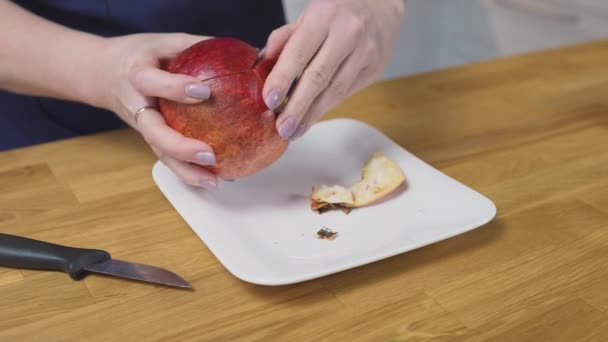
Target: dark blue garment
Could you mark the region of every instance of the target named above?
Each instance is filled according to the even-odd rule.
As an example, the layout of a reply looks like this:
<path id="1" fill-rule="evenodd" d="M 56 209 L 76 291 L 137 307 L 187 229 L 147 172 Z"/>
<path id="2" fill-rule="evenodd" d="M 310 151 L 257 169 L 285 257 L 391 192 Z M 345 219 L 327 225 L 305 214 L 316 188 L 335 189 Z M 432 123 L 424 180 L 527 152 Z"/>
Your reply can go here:
<path id="1" fill-rule="evenodd" d="M 285 18 L 281 0 L 45 0 L 14 0 L 15 3 L 40 16 L 69 27 L 107 37 L 146 32 L 181 32 L 210 36 L 230 36 L 239 38 L 257 47 L 263 47 L 271 30 L 285 24 Z M 126 126 L 116 115 L 110 112 L 79 103 L 53 99 L 26 96 L 0 91 L 0 150 L 3 150 L 119 128 Z"/>

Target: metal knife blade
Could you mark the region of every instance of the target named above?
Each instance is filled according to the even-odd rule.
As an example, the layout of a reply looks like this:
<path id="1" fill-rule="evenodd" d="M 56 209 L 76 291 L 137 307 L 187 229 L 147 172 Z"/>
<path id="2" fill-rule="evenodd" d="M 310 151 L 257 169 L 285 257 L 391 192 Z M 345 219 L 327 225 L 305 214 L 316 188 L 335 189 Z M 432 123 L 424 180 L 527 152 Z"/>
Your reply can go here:
<path id="1" fill-rule="evenodd" d="M 190 284 L 178 275 L 170 271 L 154 266 L 124 261 L 115 259 L 110 259 L 112 260 L 105 261 L 85 267 L 85 270 L 92 272 L 114 276 L 122 277 L 140 281 L 149 282 L 164 285 L 183 288 L 191 288 Z"/>
<path id="2" fill-rule="evenodd" d="M 191 288 L 190 284 L 174 273 L 158 267 L 113 259 L 108 252 L 96 249 L 87 249 L 70 247 L 18 236 L 0 233 L 0 266 L 20 268 L 61 271 L 67 273 L 73 279 L 80 279 L 86 275 L 87 271 L 152 283 L 181 288 Z"/>

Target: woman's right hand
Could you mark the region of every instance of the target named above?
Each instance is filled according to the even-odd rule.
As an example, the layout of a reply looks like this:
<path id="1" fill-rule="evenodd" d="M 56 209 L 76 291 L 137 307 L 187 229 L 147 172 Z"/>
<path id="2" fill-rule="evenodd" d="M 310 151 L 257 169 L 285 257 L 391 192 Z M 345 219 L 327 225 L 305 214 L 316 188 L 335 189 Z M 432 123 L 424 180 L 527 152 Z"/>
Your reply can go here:
<path id="1" fill-rule="evenodd" d="M 189 35 L 181 34 L 138 34 L 104 39 L 103 48 L 104 58 L 96 69 L 102 85 L 101 106 L 116 113 L 119 117 L 139 132 L 160 160 L 185 182 L 211 190 L 217 189 L 217 177 L 204 167 L 214 165 L 216 161 L 212 148 L 204 142 L 186 137 L 167 125 L 163 117 L 157 109 L 157 98 L 163 98 L 184 103 L 197 103 L 206 100 L 210 95 L 210 89 L 199 80 L 194 77 L 166 72 L 160 68 L 161 61 L 172 57 L 194 44 L 209 37 Z M 146 106 L 150 107 L 142 111 L 136 121 L 134 115 L 140 109 Z"/>

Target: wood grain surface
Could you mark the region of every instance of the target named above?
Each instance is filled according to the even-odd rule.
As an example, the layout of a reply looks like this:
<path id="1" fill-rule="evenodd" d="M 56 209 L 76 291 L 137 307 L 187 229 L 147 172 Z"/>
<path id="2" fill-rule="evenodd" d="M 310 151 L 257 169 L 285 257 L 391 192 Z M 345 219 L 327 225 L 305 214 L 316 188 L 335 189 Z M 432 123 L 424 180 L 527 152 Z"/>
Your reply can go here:
<path id="1" fill-rule="evenodd" d="M 335 109 L 327 118 L 352 117 L 374 125 L 411 152 L 447 174 L 489 197 L 498 206 L 497 218 L 482 228 L 399 256 L 304 283 L 279 287 L 254 286 L 234 278 L 217 260 L 164 198 L 150 176 L 155 157 L 135 131 L 123 130 L 0 153 L 0 231 L 75 246 L 106 249 L 116 258 L 157 265 L 175 271 L 192 283 L 196 291 L 185 291 L 93 275 L 76 282 L 62 273 L 0 268 L 0 341 L 201 341 L 270 340 L 293 341 L 608 341 L 608 40 L 592 43 L 385 81 L 366 89 Z"/>

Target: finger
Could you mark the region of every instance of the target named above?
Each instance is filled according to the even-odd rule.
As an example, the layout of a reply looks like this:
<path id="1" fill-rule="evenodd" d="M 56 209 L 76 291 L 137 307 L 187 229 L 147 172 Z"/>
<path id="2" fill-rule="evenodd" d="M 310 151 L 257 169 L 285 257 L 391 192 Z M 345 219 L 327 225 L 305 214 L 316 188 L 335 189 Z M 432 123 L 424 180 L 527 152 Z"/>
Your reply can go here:
<path id="1" fill-rule="evenodd" d="M 210 97 L 210 88 L 206 85 L 196 78 L 187 75 L 170 73 L 154 67 L 145 67 L 134 72 L 131 82 L 136 89 L 144 96 L 159 97 L 187 104 L 197 103 L 205 100 Z"/>
<path id="2" fill-rule="evenodd" d="M 350 83 L 350 88 L 344 93 L 346 94 L 344 98 L 349 97 L 367 87 L 373 82 L 381 78 L 384 69 L 390 60 L 386 58 L 384 61 L 380 61 L 380 55 L 378 49 L 373 46 L 375 45 L 369 42 L 360 49 L 359 55 L 361 59 L 359 64 L 362 68 L 354 79 L 354 81 Z"/>
<path id="3" fill-rule="evenodd" d="M 217 179 L 212 173 L 200 166 L 186 162 L 177 160 L 162 154 L 161 161 L 168 167 L 180 178 L 185 182 L 191 185 L 204 188 L 211 191 L 217 190 Z"/>
<path id="4" fill-rule="evenodd" d="M 302 136 L 318 121 L 328 112 L 341 102 L 351 95 L 361 87 L 368 82 L 367 67 L 369 61 L 365 59 L 369 55 L 365 55 L 362 48 L 358 48 L 355 52 L 350 55 L 339 68 L 326 90 L 318 97 L 310 107 L 291 139 L 294 140 Z"/>
<path id="5" fill-rule="evenodd" d="M 329 29 L 329 23 L 333 22 L 333 18 L 336 12 L 335 5 L 331 6 L 321 5 L 314 5 L 314 8 L 305 12 L 301 23 L 289 38 L 274 67 L 265 82 L 263 91 L 265 102 L 269 109 L 276 110 L 283 101 L 288 90 L 293 81 L 300 75 L 313 56 L 318 50 L 327 36 Z"/>
<path id="6" fill-rule="evenodd" d="M 315 101 L 300 124 L 298 126 L 296 130 L 290 139 L 292 141 L 298 139 L 308 132 L 312 126 L 347 97 L 335 98 L 328 93 L 321 96 Z M 357 79 L 362 77 L 363 71 L 362 71 L 355 75 Z M 349 89 L 354 89 L 349 87 L 348 94 L 354 93 L 355 92 Z M 339 81 L 338 79 L 339 84 L 345 83 L 349 81 Z M 355 81 L 354 85 L 358 84 L 362 84 L 362 82 Z M 341 85 L 337 87 L 342 87 Z"/>
<path id="7" fill-rule="evenodd" d="M 274 30 L 269 36 L 265 47 L 260 51 L 260 55 L 263 55 L 264 58 L 274 58 L 279 56 L 281 51 L 282 51 L 295 30 L 296 26 L 296 23 L 290 23 Z"/>
<path id="8" fill-rule="evenodd" d="M 363 25 L 356 16 L 343 15 L 338 17 L 323 46 L 300 78 L 287 104 L 277 120 L 277 128 L 281 136 L 286 139 L 291 138 L 318 95 L 323 93 L 334 77 L 336 72 L 345 59 L 351 54 L 361 39 L 363 29 Z"/>
<path id="9" fill-rule="evenodd" d="M 368 87 L 373 80 L 377 80 L 380 76 L 380 72 L 372 73 L 370 69 L 372 67 L 368 66 L 361 71 L 352 85 L 348 92 L 348 96 L 351 96 L 365 88 Z"/>
<path id="10" fill-rule="evenodd" d="M 181 161 L 186 161 L 198 164 L 204 166 L 214 166 L 216 163 L 216 159 L 211 147 L 207 144 L 199 140 L 185 137 L 180 133 L 168 126 L 161 114 L 157 111 L 152 109 L 148 109 L 140 115 L 137 125 L 140 132 L 149 144 L 159 149 L 162 154 Z"/>
<path id="11" fill-rule="evenodd" d="M 152 145 L 151 148 L 158 158 L 173 171 L 176 175 L 189 184 L 196 186 L 201 186 L 213 191 L 217 188 L 217 178 L 214 174 L 203 168 L 186 162 L 181 162 L 166 156 L 159 149 Z"/>

